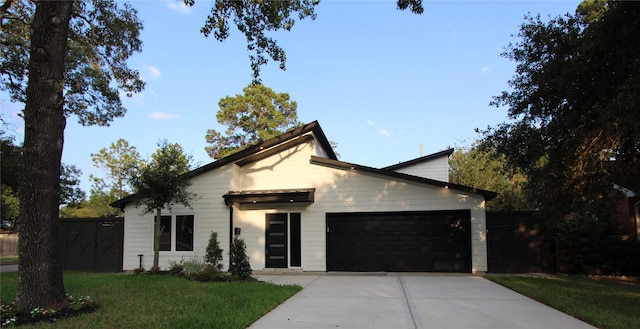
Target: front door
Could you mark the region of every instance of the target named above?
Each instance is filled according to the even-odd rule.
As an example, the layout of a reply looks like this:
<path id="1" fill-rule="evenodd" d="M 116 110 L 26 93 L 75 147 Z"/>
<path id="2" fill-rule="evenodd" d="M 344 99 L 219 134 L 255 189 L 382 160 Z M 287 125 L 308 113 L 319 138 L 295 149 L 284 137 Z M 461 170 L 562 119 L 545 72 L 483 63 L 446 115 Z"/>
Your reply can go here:
<path id="1" fill-rule="evenodd" d="M 287 240 L 287 222 L 288 216 L 285 212 L 284 214 L 266 214 L 266 243 L 265 247 L 266 263 L 266 268 L 287 268 L 288 264 L 287 253 L 288 255 Z"/>

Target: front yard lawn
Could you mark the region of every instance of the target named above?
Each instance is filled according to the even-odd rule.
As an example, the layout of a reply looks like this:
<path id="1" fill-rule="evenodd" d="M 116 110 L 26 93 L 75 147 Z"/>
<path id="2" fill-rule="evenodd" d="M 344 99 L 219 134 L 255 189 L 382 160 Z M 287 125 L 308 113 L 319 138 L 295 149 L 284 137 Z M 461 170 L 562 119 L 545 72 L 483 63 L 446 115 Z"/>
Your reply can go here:
<path id="1" fill-rule="evenodd" d="M 73 296 L 90 296 L 100 307 L 97 311 L 71 318 L 58 320 L 57 323 L 39 323 L 36 327 L 97 328 L 245 328 L 265 314 L 299 291 L 301 286 L 280 286 L 262 282 L 197 282 L 169 275 L 134 275 L 130 273 L 91 273 L 65 272 L 64 276 L 66 293 Z M 17 273 L 2 273 L 0 280 L 0 297 L 4 303 L 15 299 L 17 286 Z"/>
<path id="2" fill-rule="evenodd" d="M 590 278 L 578 276 L 558 276 L 540 277 L 506 276 L 487 275 L 486 278 L 586 322 L 599 328 L 614 329 L 620 329 L 637 328 L 640 323 L 640 287 L 639 283 L 631 284 L 618 283 L 605 280 L 599 281 Z"/>

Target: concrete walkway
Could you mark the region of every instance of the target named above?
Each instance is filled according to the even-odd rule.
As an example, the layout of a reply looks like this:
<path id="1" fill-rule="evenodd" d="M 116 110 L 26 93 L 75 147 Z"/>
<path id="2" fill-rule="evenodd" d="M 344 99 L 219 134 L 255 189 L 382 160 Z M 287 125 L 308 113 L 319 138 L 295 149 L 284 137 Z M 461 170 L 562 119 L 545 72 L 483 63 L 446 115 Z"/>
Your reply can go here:
<path id="1" fill-rule="evenodd" d="M 315 274 L 260 274 L 253 275 L 260 280 L 277 284 L 300 284 L 304 289 L 250 326 L 251 329 L 282 328 L 382 328 L 387 329 L 416 328 L 491 328 L 521 328 L 544 329 L 595 328 L 583 322 L 478 276 L 470 275 L 400 274 L 359 274 L 351 275 L 327 273 Z"/>

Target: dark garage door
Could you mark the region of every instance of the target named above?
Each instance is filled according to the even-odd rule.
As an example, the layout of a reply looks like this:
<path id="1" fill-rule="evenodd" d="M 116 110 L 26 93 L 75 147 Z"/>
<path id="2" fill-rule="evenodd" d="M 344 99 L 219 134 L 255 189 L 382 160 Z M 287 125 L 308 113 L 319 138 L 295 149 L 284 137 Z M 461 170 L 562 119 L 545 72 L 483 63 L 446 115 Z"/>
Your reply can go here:
<path id="1" fill-rule="evenodd" d="M 327 271 L 355 271 L 370 272 L 374 271 L 403 272 L 427 272 L 431 271 L 446 272 L 471 272 L 470 211 L 401 212 L 355 213 L 327 213 Z"/>

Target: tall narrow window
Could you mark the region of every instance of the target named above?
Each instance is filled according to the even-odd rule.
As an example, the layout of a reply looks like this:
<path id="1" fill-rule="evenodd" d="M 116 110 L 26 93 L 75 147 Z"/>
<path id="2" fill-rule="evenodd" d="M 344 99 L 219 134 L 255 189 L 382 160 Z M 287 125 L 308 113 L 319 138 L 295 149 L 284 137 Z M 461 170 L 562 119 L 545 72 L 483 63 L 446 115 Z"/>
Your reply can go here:
<path id="1" fill-rule="evenodd" d="M 193 246 L 194 216 L 192 215 L 185 215 L 181 216 L 176 216 L 176 251 L 192 251 L 194 250 Z"/>
<path id="2" fill-rule="evenodd" d="M 290 213 L 290 266 L 295 267 L 301 267 L 301 213 Z"/>
<path id="3" fill-rule="evenodd" d="M 161 228 L 160 241 L 159 251 L 171 251 L 171 247 L 172 241 L 171 243 L 172 231 L 172 216 L 161 216 L 160 224 Z"/>

